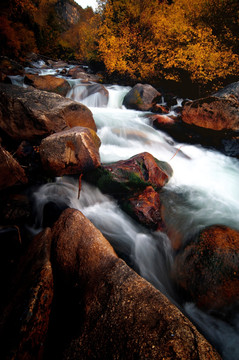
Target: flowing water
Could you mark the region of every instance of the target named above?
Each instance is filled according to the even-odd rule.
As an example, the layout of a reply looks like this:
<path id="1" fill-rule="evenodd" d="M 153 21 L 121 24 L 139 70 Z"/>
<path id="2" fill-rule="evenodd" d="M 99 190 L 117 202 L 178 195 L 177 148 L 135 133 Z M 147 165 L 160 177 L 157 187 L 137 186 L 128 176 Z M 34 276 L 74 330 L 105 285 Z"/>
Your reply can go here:
<path id="1" fill-rule="evenodd" d="M 126 159 L 136 154 L 147 151 L 160 160 L 169 162 L 173 169 L 173 176 L 164 189 L 162 195 L 165 208 L 165 222 L 174 228 L 184 242 L 190 234 L 205 226 L 213 224 L 223 224 L 239 230 L 239 161 L 203 147 L 176 143 L 170 136 L 153 128 L 151 124 L 147 113 L 125 109 L 122 105 L 124 95 L 129 91 L 129 87 L 113 86 L 106 86 L 109 92 L 108 106 L 100 107 L 101 102 L 99 94 L 87 96 L 87 90 L 82 83 L 80 91 L 75 89 L 80 85 L 80 80 L 70 80 L 72 88 L 67 97 L 83 103 L 89 107 L 93 114 L 101 141 L 100 154 L 102 163 L 106 163 Z M 121 257 L 152 284 L 163 292 L 187 314 L 209 340 L 214 344 L 225 360 L 239 359 L 239 314 L 235 313 L 232 319 L 221 320 L 212 314 L 200 311 L 193 303 L 185 303 L 179 299 L 172 286 L 168 275 L 173 262 L 173 253 L 169 240 L 164 233 L 149 231 L 135 222 L 121 210 L 110 196 L 104 195 L 94 186 L 84 183 L 78 200 L 77 180 L 72 177 L 57 178 L 55 183 L 45 184 L 34 193 L 34 197 L 36 205 L 36 227 L 40 229 L 44 205 L 48 202 L 63 203 L 68 206 L 81 210 L 95 225 L 111 243 Z"/>

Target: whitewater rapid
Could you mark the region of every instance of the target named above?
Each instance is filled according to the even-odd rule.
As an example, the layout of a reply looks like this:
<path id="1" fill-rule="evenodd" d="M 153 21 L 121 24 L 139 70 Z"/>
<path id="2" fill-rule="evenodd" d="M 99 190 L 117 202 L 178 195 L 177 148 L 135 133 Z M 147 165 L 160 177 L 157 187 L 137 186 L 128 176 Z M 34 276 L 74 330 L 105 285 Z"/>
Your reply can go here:
<path id="1" fill-rule="evenodd" d="M 199 146 L 189 145 L 175 142 L 169 135 L 153 128 L 150 120 L 149 113 L 126 109 L 122 106 L 123 98 L 130 88 L 113 85 L 106 85 L 109 95 L 108 106 L 100 107 L 101 101 L 98 94 L 87 97 L 81 98 L 84 89 L 76 90 L 80 80 L 70 80 L 72 88 L 68 95 L 71 99 L 85 104 L 91 109 L 97 126 L 97 133 L 101 140 L 100 155 L 102 164 L 125 159 L 142 152 L 149 152 L 158 159 L 169 163 L 173 169 L 173 176 L 162 192 L 162 199 L 165 209 L 165 220 L 167 224 L 174 227 L 181 237 L 182 241 L 186 241 L 187 237 L 199 229 L 212 224 L 223 224 L 239 230 L 239 161 L 234 158 L 228 157 L 216 151 Z M 185 312 L 201 331 L 215 346 L 225 360 L 234 360 L 239 359 L 239 314 L 235 312 L 233 319 L 221 320 L 211 314 L 200 311 L 193 303 L 184 303 L 175 292 L 168 275 L 173 262 L 173 251 L 168 237 L 163 233 L 150 231 L 139 225 L 120 209 L 112 197 L 102 194 L 98 189 L 91 185 L 83 182 L 79 200 L 77 179 L 73 177 L 58 178 L 54 183 L 42 185 L 34 194 L 36 209 L 36 228 L 40 229 L 45 204 L 50 201 L 63 203 L 68 206 L 81 210 L 95 225 L 111 243 L 120 256 L 139 273 L 164 293 Z"/>

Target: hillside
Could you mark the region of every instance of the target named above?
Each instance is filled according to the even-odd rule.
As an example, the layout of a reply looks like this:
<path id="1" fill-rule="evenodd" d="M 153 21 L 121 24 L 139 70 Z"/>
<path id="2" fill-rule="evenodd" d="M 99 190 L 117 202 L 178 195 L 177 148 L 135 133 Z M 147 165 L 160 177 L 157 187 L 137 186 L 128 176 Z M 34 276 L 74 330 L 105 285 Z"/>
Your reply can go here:
<path id="1" fill-rule="evenodd" d="M 95 15 L 91 8 L 83 9 L 76 3 L 72 0 L 32 0 L 13 0 L 7 1 L 3 0 L 0 6 L 1 11 L 0 22 L 1 50 L 1 55 L 17 59 L 23 60 L 29 52 L 35 52 L 55 58 L 71 59 L 77 58 L 72 44 L 69 45 L 65 37 L 69 29 L 76 28 L 79 30 L 79 27 Z M 72 40 L 77 46 L 77 38 Z"/>

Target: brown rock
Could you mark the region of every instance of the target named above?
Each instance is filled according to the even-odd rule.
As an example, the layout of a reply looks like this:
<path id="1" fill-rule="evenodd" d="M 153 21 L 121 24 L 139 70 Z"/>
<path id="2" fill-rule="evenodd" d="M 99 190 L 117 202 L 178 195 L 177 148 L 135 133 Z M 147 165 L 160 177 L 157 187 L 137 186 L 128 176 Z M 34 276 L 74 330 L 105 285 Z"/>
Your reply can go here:
<path id="1" fill-rule="evenodd" d="M 152 186 L 156 190 L 160 189 L 168 182 L 171 177 L 173 172 L 171 166 L 167 163 L 156 159 L 149 153 L 145 152 L 134 156 L 127 160 L 119 161 L 115 163 L 105 165 L 91 174 L 87 175 L 87 180 L 96 184 L 100 188 L 102 192 L 108 193 L 116 196 L 123 193 L 134 193 L 138 191 L 141 191 L 148 186 Z"/>
<path id="2" fill-rule="evenodd" d="M 61 131 L 70 127 L 79 126 L 83 126 L 88 127 L 96 131 L 96 126 L 91 111 L 85 106 L 69 99 L 67 99 L 57 94 L 47 92 L 33 89 L 25 89 L 17 86 L 6 84 L 0 84 L 0 128 L 12 138 L 16 140 L 34 140 L 43 138 L 55 132 Z"/>
<path id="3" fill-rule="evenodd" d="M 153 127 L 167 133 L 174 139 L 178 142 L 191 143 L 195 143 L 197 144 L 199 142 L 198 135 L 194 134 L 192 130 L 188 124 L 182 123 L 180 117 L 171 115 L 170 116 L 164 115 L 156 114 L 154 115 L 150 115 L 149 118 L 152 122 Z M 205 139 L 205 137 L 202 138 Z"/>
<path id="4" fill-rule="evenodd" d="M 45 232 L 39 235 L 32 241 L 25 255 L 20 262 L 16 272 L 16 276 L 12 285 L 10 293 L 5 306 L 1 312 L 0 323 L 1 349 L 1 357 L 5 359 L 10 359 L 29 360 L 42 358 L 47 334 L 53 296 L 53 279 L 50 261 L 51 232 L 48 228 Z"/>
<path id="5" fill-rule="evenodd" d="M 166 115 L 162 115 L 158 114 L 157 115 L 153 115 L 150 117 L 153 121 L 153 125 L 157 128 L 157 127 L 160 128 L 160 126 L 167 125 L 173 125 L 175 122 L 175 120 L 170 117 Z"/>
<path id="6" fill-rule="evenodd" d="M 213 94 L 215 96 L 222 98 L 228 99 L 233 98 L 238 101 L 239 101 L 239 81 L 230 84 Z"/>
<path id="7" fill-rule="evenodd" d="M 145 111 L 151 110 L 154 104 L 158 102 L 158 101 L 161 97 L 161 94 L 154 88 L 150 85 L 146 84 L 136 84 L 129 92 L 124 98 L 123 103 L 123 104 L 126 108 Z"/>
<path id="8" fill-rule="evenodd" d="M 154 113 L 163 114 L 168 114 L 169 112 L 169 108 L 166 106 L 164 106 L 160 104 L 155 103 L 154 105 L 153 103 L 152 110 Z"/>
<path id="9" fill-rule="evenodd" d="M 121 183 L 123 182 L 130 183 L 131 181 L 137 183 L 137 178 L 146 184 L 151 185 L 156 189 L 160 189 L 168 182 L 171 177 L 173 172 L 171 166 L 167 163 L 159 160 L 153 157 L 150 153 L 144 152 L 136 155 L 127 160 L 119 161 L 113 164 L 107 164 L 104 168 L 110 171 L 111 175 L 117 177 Z M 136 176 L 136 179 L 133 177 Z"/>
<path id="10" fill-rule="evenodd" d="M 228 86 L 216 93 L 211 96 L 190 102 L 186 102 L 183 107 L 182 115 L 182 119 L 184 123 L 196 125 L 203 128 L 210 129 L 218 131 L 222 130 L 226 130 L 239 131 L 239 82 L 237 82 Z"/>
<path id="11" fill-rule="evenodd" d="M 235 305 L 239 300 L 239 232 L 224 226 L 215 225 L 202 230 L 194 240 L 187 244 L 183 251 L 178 254 L 176 258 L 173 272 L 173 276 L 178 286 L 184 290 L 196 303 L 199 307 L 207 309 L 216 309 L 225 308 L 228 306 Z"/>
<path id="12" fill-rule="evenodd" d="M 99 77 L 97 75 L 89 74 L 84 71 L 82 67 L 78 66 L 74 66 L 76 67 L 69 69 L 68 74 L 68 76 L 70 76 L 74 79 L 81 79 L 88 82 L 88 81 L 92 81 L 95 82 L 99 81 Z"/>
<path id="13" fill-rule="evenodd" d="M 120 200 L 120 204 L 124 211 L 128 213 L 131 216 L 137 221 L 143 225 L 151 229 L 156 230 L 164 230 L 164 224 L 161 215 L 161 204 L 160 197 L 159 193 L 154 190 L 152 186 L 148 186 L 142 193 L 138 194 L 134 194 L 126 199 Z"/>
<path id="14" fill-rule="evenodd" d="M 69 65 L 65 62 L 61 60 L 57 61 L 51 60 L 47 60 L 47 64 L 56 69 L 61 68 L 68 66 Z"/>
<path id="15" fill-rule="evenodd" d="M 50 75 L 40 76 L 36 74 L 26 74 L 24 79 L 24 83 L 32 86 L 37 89 L 52 92 L 65 96 L 71 88 L 69 84 L 65 79 L 61 78 L 57 78 L 56 76 Z"/>
<path id="16" fill-rule="evenodd" d="M 42 140 L 40 147 L 40 155 L 43 166 L 46 171 L 56 176 L 60 176 L 68 174 L 80 174 L 96 168 L 100 166 L 99 148 L 100 144 L 100 140 L 94 131 L 90 129 L 82 127 L 75 127 L 75 128 L 54 134 Z"/>
<path id="17" fill-rule="evenodd" d="M 23 184 L 27 183 L 27 178 L 23 169 L 20 165 L 11 155 L 8 151 L 6 151 L 0 144 L 0 189 L 4 189 L 8 187 L 10 187 L 16 184 Z"/>
<path id="18" fill-rule="evenodd" d="M 63 294 L 74 288 L 77 298 L 70 304 L 75 307 L 69 322 L 70 330 L 63 324 L 58 325 L 57 329 L 64 339 L 63 333 L 68 335 L 68 341 L 64 344 L 58 340 L 57 344 L 62 345 L 61 351 L 56 358 L 61 359 L 133 359 L 200 359 L 220 359 L 220 357 L 212 347 L 183 314 L 163 295 L 126 265 L 124 261 L 119 259 L 110 245 L 98 230 L 78 210 L 66 209 L 53 228 L 53 259 L 56 270 L 56 281 Z M 61 315 L 63 309 L 60 309 L 56 317 Z M 82 311 L 77 311 L 80 305 Z"/>

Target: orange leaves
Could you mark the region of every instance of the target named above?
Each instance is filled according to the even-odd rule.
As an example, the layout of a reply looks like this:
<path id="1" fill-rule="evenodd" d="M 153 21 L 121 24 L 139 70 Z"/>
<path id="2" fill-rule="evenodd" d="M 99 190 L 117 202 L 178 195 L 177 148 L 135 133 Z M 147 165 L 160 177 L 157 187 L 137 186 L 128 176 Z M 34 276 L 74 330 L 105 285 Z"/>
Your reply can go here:
<path id="1" fill-rule="evenodd" d="M 99 19 L 99 15 L 92 13 L 84 19 L 81 18 L 81 21 L 77 24 L 73 26 L 67 31 L 61 35 L 59 39 L 59 43 L 62 47 L 62 48 L 72 52 L 77 59 L 84 61 L 88 61 L 96 59 L 97 47 L 98 35 Z"/>
<path id="2" fill-rule="evenodd" d="M 36 46 L 33 32 L 27 29 L 20 23 L 14 23 L 10 21 L 4 16 L 0 16 L 0 32 L 2 36 L 2 50 L 4 55 L 8 55 L 10 53 L 16 57 L 21 57 L 22 54 L 31 51 L 36 51 Z M 4 52 L 6 48 L 6 54 Z"/>
<path id="3" fill-rule="evenodd" d="M 104 14 L 104 21 L 100 29 L 99 51 L 109 73 L 116 71 L 122 74 L 129 74 L 134 79 L 166 78 L 171 80 L 182 81 L 184 74 L 188 74 L 192 82 L 203 84 L 212 83 L 232 75 L 239 75 L 239 57 L 227 44 L 222 42 L 222 37 L 217 34 L 215 29 L 219 28 L 218 19 L 213 17 L 212 8 L 208 0 L 176 0 L 170 5 L 166 2 L 159 3 L 158 1 L 132 0 L 125 2 L 121 0 L 115 0 L 107 3 Z M 221 2 L 214 0 L 215 13 L 220 14 L 222 9 L 229 11 L 224 3 L 235 3 L 235 0 L 225 0 Z M 223 39 L 227 39 L 227 42 L 233 41 L 232 33 L 228 26 L 228 20 L 220 19 L 225 22 L 225 30 Z M 210 8 L 211 13 L 207 15 Z"/>

